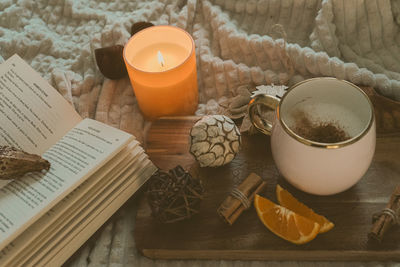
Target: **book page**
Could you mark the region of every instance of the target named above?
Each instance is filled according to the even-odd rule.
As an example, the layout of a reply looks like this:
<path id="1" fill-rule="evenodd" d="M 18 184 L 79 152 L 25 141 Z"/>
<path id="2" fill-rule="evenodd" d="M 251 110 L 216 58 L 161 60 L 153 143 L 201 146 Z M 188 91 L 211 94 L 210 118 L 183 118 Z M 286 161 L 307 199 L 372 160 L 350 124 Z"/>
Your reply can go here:
<path id="1" fill-rule="evenodd" d="M 17 55 L 14 55 L 0 65 L 0 145 L 9 145 L 23 150 L 27 152 L 41 155 L 54 144 L 82 119 L 70 104 L 45 80 Z"/>
<path id="2" fill-rule="evenodd" d="M 29 263 L 35 262 L 36 265 L 58 266 L 64 263 L 79 247 L 82 244 L 108 219 L 121 207 L 120 203 L 123 203 L 145 183 L 147 179 L 146 177 L 150 177 L 154 172 L 153 168 L 143 167 L 142 173 L 138 174 L 138 178 L 131 182 L 126 182 L 115 191 L 110 193 L 104 192 L 105 197 L 101 204 L 95 207 L 91 207 L 90 212 L 85 217 L 74 224 L 72 229 L 67 233 L 63 233 L 64 237 L 55 236 L 53 240 L 58 240 L 58 242 L 51 242 L 51 244 L 47 244 L 49 250 L 39 262 L 36 262 L 41 254 L 37 253 L 36 257 L 31 258 Z"/>
<path id="3" fill-rule="evenodd" d="M 19 258 L 12 261 L 22 265 L 26 264 L 27 262 L 35 264 L 35 261 L 44 256 L 48 257 L 54 254 L 72 240 L 79 239 L 75 233 L 85 227 L 87 232 L 83 233 L 79 233 L 79 236 L 85 236 L 85 240 L 98 229 L 99 225 L 91 225 L 94 216 L 100 215 L 103 223 L 135 192 L 139 189 L 148 178 L 154 173 L 155 169 L 151 162 L 145 159 L 144 155 L 141 155 L 136 167 L 130 166 L 124 170 L 114 182 L 97 193 L 93 200 L 89 202 L 86 208 L 70 217 L 65 219 L 67 220 L 64 226 L 57 229 L 59 231 L 51 232 L 51 237 L 34 247 L 34 254 L 26 255 L 23 253 L 17 257 Z M 114 207 L 112 212 L 106 211 L 110 205 Z"/>
<path id="4" fill-rule="evenodd" d="M 97 170 L 109 159 L 115 155 L 134 138 L 129 134 L 96 121 L 89 119 L 85 119 L 72 129 L 58 142 L 42 155 L 46 159 L 52 164 L 50 170 L 44 174 L 40 173 L 32 173 L 18 180 L 15 180 L 4 187 L 0 191 L 0 250 L 38 218 L 46 212 L 84 181 Z"/>
<path id="5" fill-rule="evenodd" d="M 30 244 L 23 249 L 21 253 L 15 253 L 14 249 L 20 245 L 17 243 L 12 242 L 12 247 L 9 248 L 14 255 L 7 259 L 0 257 L 0 264 L 5 265 L 12 263 L 19 266 L 32 265 L 38 265 L 34 262 L 42 257 L 50 258 L 59 251 L 60 247 L 64 247 L 67 243 L 70 245 L 65 252 L 69 256 L 111 216 L 132 194 L 136 192 L 151 175 L 156 171 L 156 167 L 142 154 L 136 163 L 131 163 L 124 167 L 124 171 L 112 179 L 113 181 L 107 186 L 90 195 L 91 201 L 89 201 L 85 207 L 75 207 L 82 210 L 73 212 L 73 214 L 63 214 L 64 221 L 62 226 L 57 226 L 55 231 L 47 231 L 49 235 L 45 239 L 35 240 L 34 244 Z M 93 221 L 93 216 L 97 216 L 95 224 Z M 61 262 L 65 261 L 66 257 L 62 257 Z M 8 257 L 8 252 L 4 252 L 5 256 Z M 62 264 L 50 265 L 48 266 L 58 266 Z M 81 232 L 84 227 L 85 231 Z M 43 263 L 38 264 L 43 266 Z"/>
<path id="6" fill-rule="evenodd" d="M 44 244 L 46 238 L 50 238 L 54 232 L 59 231 L 68 222 L 73 218 L 74 214 L 80 213 L 88 208 L 88 205 L 97 194 L 101 194 L 105 187 L 115 184 L 118 176 L 128 168 L 135 170 L 140 166 L 138 160 L 141 155 L 144 156 L 143 150 L 139 145 L 138 141 L 134 140 L 133 141 L 99 169 L 90 177 L 44 215 L 15 239 L 5 248 L 0 253 L 0 266 L 8 264 L 10 260 L 15 261 L 16 254 L 20 258 L 26 258 L 29 253 Z M 146 158 L 147 162 L 151 161 Z"/>

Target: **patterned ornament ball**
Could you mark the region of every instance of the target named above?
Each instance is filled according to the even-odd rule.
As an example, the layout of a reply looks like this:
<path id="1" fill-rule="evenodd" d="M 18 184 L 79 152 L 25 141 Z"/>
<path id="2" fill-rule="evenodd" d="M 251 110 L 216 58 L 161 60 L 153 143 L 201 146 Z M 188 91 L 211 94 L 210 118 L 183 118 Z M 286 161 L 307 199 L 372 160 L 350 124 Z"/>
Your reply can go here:
<path id="1" fill-rule="evenodd" d="M 224 165 L 232 161 L 239 150 L 241 143 L 241 138 L 239 130 L 233 121 L 229 118 L 223 115 L 209 115 L 203 117 L 195 123 L 190 132 L 190 152 L 199 163 L 201 167 L 215 167 Z"/>

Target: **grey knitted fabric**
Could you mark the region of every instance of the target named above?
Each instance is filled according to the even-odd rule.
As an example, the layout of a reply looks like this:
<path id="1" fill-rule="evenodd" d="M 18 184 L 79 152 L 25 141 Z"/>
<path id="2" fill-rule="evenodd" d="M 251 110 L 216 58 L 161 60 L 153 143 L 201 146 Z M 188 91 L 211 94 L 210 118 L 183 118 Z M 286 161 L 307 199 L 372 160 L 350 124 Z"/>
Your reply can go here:
<path id="1" fill-rule="evenodd" d="M 0 0 L 0 62 L 16 52 L 53 85 L 76 109 L 84 117 L 91 117 L 136 135 L 142 141 L 147 124 L 140 112 L 128 78 L 115 81 L 105 79 L 97 69 L 94 57 L 94 49 L 117 44 L 125 44 L 129 37 L 130 26 L 137 21 L 149 21 L 157 25 L 164 24 L 176 25 L 189 31 L 195 39 L 200 102 L 197 114 L 208 114 L 218 112 L 218 103 L 236 95 L 238 86 L 243 85 L 281 84 L 290 85 L 307 78 L 321 76 L 331 76 L 347 80 L 360 85 L 372 86 L 382 94 L 395 100 L 400 100 L 400 0 L 225 0 L 150 0 L 146 1 L 132 0 L 100 1 L 92 0 Z M 88 242 L 77 253 L 68 266 L 152 266 L 156 264 L 168 266 L 216 266 L 264 266 L 263 262 L 191 261 L 153 261 L 140 256 L 135 249 L 133 238 L 135 199 L 126 205 Z M 269 262 L 273 266 L 323 266 L 321 262 L 313 264 L 293 262 L 287 263 Z M 286 33 L 285 39 L 274 31 L 274 24 L 280 24 Z M 351 266 L 362 265 L 353 262 Z"/>

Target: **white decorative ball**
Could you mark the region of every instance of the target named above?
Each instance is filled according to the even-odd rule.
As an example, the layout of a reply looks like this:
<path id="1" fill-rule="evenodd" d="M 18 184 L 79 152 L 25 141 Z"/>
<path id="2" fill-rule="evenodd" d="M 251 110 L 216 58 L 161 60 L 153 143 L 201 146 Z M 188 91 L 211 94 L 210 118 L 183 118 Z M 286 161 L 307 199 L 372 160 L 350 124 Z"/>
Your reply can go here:
<path id="1" fill-rule="evenodd" d="M 199 163 L 201 167 L 217 167 L 228 163 L 233 160 L 241 145 L 241 138 L 240 133 L 234 122 L 229 118 L 223 115 L 209 115 L 203 117 L 195 123 L 190 132 L 190 152 L 196 159 Z"/>

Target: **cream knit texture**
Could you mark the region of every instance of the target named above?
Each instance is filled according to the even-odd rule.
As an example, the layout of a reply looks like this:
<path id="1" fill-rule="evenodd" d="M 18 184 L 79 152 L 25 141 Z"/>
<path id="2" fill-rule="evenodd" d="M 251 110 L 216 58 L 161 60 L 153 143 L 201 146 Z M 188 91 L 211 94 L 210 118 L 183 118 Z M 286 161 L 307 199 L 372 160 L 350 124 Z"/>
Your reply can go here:
<path id="1" fill-rule="evenodd" d="M 94 49 L 117 44 L 125 45 L 130 36 L 130 26 L 137 21 L 148 21 L 157 25 L 168 24 L 180 27 L 188 31 L 195 39 L 200 102 L 197 115 L 217 113 L 219 103 L 238 94 L 237 89 L 240 85 L 261 85 L 265 84 L 290 85 L 310 77 L 331 76 L 347 80 L 359 85 L 371 86 L 384 96 L 400 101 L 400 0 L 392 0 L 184 0 L 118 0 L 114 1 L 98 0 L 0 0 L 0 62 L 17 53 L 56 88 L 75 108 L 84 117 L 90 117 L 132 133 L 142 141 L 149 123 L 143 119 L 128 79 L 112 80 L 104 78 L 97 68 L 94 56 Z M 74 266 L 151 266 L 155 263 L 170 266 L 198 266 L 231 265 L 230 261 L 153 261 L 143 257 L 136 251 L 132 233 L 134 226 L 134 214 L 136 202 L 132 200 L 126 205 L 83 247 L 67 265 Z M 264 266 L 262 262 L 250 262 L 236 261 L 234 266 Z M 286 34 L 284 39 L 273 31 L 274 24 L 281 24 Z M 306 263 L 290 262 L 290 266 L 311 266 Z M 273 262 L 274 267 L 285 263 Z M 321 261 L 314 266 L 322 266 Z"/>

